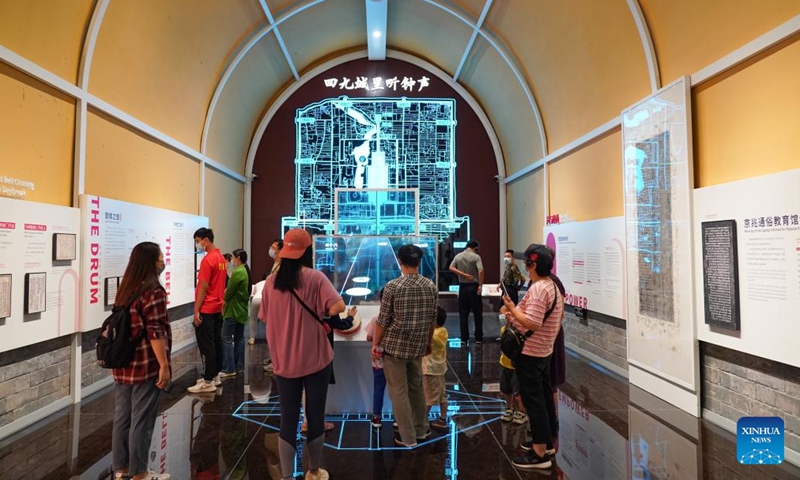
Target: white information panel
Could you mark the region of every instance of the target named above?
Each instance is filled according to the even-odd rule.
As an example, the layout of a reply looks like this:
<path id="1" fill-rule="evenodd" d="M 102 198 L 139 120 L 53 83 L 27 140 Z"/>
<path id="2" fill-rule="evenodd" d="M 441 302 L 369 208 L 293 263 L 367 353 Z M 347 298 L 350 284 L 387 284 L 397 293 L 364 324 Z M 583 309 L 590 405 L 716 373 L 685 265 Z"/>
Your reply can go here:
<path id="1" fill-rule="evenodd" d="M 696 307 L 698 339 L 704 341 L 772 360 L 800 367 L 800 351 L 793 340 L 800 337 L 800 239 L 800 169 L 698 189 L 694 195 L 695 251 L 701 251 L 702 243 L 699 226 L 704 222 L 727 220 L 734 220 L 738 242 L 739 292 L 741 324 L 739 332 L 712 327 L 704 322 L 703 268 L 695 269 L 695 288 L 698 301 Z"/>
<path id="2" fill-rule="evenodd" d="M 71 261 L 53 261 L 54 234 L 72 234 L 80 238 L 80 213 L 79 209 L 19 200 L 0 198 L 0 352 L 26 346 L 73 333 L 79 329 L 79 317 L 78 313 L 80 257 Z"/>
<path id="3" fill-rule="evenodd" d="M 195 255 L 193 233 L 199 228 L 208 226 L 208 218 L 204 217 L 139 205 L 84 194 L 80 199 L 81 209 L 81 230 L 83 234 L 82 251 L 83 255 L 82 268 L 83 287 L 81 297 L 82 331 L 89 331 L 100 327 L 112 308 L 105 305 L 105 279 L 109 277 L 123 277 L 133 247 L 142 241 L 151 241 L 159 244 L 164 254 L 165 270 L 161 276 L 161 280 L 169 296 L 169 306 L 175 306 L 194 302 L 194 269 Z"/>
<path id="4" fill-rule="evenodd" d="M 624 217 L 615 217 L 598 220 L 550 225 L 544 228 L 545 244 L 556 252 L 554 272 L 562 281 L 567 291 L 566 303 L 575 306 L 626 320 L 625 245 L 625 226 Z"/>
<path id="5" fill-rule="evenodd" d="M 699 415 L 698 379 L 699 375 L 699 354 L 697 346 L 694 313 L 692 211 L 693 172 L 691 132 L 691 112 L 688 77 L 684 77 L 622 113 L 626 238 L 627 242 L 628 352 L 629 365 L 656 377 L 664 388 L 650 392 L 676 405 L 687 406 L 677 400 L 687 392 L 696 404 L 686 409 L 693 415 Z M 643 384 L 635 383 L 639 377 L 633 374 L 630 381 L 645 389 Z"/>

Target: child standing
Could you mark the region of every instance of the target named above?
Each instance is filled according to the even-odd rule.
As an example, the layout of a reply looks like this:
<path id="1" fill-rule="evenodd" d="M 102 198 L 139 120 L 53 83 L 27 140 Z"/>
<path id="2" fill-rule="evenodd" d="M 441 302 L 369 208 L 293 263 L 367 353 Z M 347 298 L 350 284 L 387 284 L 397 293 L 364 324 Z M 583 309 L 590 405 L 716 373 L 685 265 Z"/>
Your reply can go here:
<path id="1" fill-rule="evenodd" d="M 373 368 L 373 378 L 374 382 L 373 399 L 373 417 L 371 423 L 374 428 L 381 428 L 381 420 L 386 384 L 386 380 L 382 364 L 382 358 L 378 358 L 373 360 L 372 364 Z M 378 315 L 375 315 L 365 327 L 366 336 L 367 342 L 372 342 L 375 329 L 375 325 L 378 319 Z M 382 290 L 378 292 L 379 299 Z"/>
<path id="2" fill-rule="evenodd" d="M 529 420 L 520 399 L 519 383 L 512 362 L 501 351 L 501 354 L 499 362 L 501 366 L 500 385 L 500 392 L 506 396 L 507 408 L 500 420 L 507 422 L 512 421 L 516 424 L 524 424 Z M 505 324 L 501 329 L 501 336 L 506 327 Z M 501 321 L 505 320 L 505 316 L 501 315 Z"/>
<path id="3" fill-rule="evenodd" d="M 423 382 L 426 400 L 427 410 L 429 414 L 432 406 L 438 404 L 440 408 L 439 417 L 430 423 L 431 428 L 444 430 L 448 428 L 446 420 L 447 412 L 447 397 L 445 391 L 445 374 L 447 370 L 446 358 L 448 333 L 444 326 L 447 316 L 446 310 L 439 306 L 437 312 L 436 326 L 431 342 L 431 353 L 422 359 Z"/>

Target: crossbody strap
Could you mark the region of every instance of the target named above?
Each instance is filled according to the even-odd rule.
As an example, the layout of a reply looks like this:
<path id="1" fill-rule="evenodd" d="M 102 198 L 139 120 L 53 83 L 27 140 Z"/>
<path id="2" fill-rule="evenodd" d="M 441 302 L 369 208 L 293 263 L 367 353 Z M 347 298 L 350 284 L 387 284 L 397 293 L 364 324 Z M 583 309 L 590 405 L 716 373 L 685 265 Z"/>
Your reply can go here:
<path id="1" fill-rule="evenodd" d="M 288 289 L 292 294 L 304 308 L 307 311 L 321 324 L 325 327 L 325 322 L 320 318 L 318 314 L 311 309 L 299 296 L 293 288 Z"/>
<path id="2" fill-rule="evenodd" d="M 542 321 L 543 326 L 546 320 L 547 320 L 554 310 L 556 306 L 558 297 L 558 289 L 553 281 L 554 285 L 554 298 L 552 306 L 547 310 Z M 534 333 L 532 330 L 528 330 L 524 335 L 526 339 L 530 337 Z"/>

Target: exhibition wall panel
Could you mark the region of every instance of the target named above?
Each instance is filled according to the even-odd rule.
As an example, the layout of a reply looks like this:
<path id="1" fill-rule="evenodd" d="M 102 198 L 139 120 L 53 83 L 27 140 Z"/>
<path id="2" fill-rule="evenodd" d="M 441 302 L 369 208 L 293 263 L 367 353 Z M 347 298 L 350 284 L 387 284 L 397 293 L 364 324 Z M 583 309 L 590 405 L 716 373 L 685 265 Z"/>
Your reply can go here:
<path id="1" fill-rule="evenodd" d="M 508 246 L 504 246 L 503 250 L 510 248 L 517 250 L 524 250 L 531 242 L 544 243 L 543 231 L 544 227 L 545 207 L 543 195 L 544 183 L 544 169 L 539 169 L 507 187 L 508 215 Z"/>
<path id="2" fill-rule="evenodd" d="M 78 307 L 79 283 L 79 274 L 81 262 L 80 243 L 80 213 L 79 209 L 8 199 L 0 199 L 0 281 L 0 353 L 77 332 L 79 324 Z"/>
<path id="3" fill-rule="evenodd" d="M 165 269 L 161 279 L 169 297 L 169 307 L 194 302 L 196 261 L 193 234 L 198 228 L 208 226 L 208 218 L 133 204 L 84 194 L 80 198 L 82 215 L 81 228 L 83 235 L 83 261 L 81 265 L 81 332 L 99 328 L 114 304 L 118 281 L 124 273 L 132 250 L 139 242 L 148 241 L 158 243 L 164 255 Z"/>
<path id="4" fill-rule="evenodd" d="M 579 222 L 621 216 L 624 212 L 621 155 L 621 131 L 617 129 L 597 141 L 566 157 L 548 165 L 548 180 L 549 210 L 548 215 L 567 214 L 570 219 Z"/>
<path id="5" fill-rule="evenodd" d="M 553 2 L 546 0 L 529 0 L 522 2 L 493 2 L 485 22 L 494 32 L 501 32 L 502 37 L 513 47 L 513 53 L 525 67 L 524 72 L 533 88 L 543 115 L 549 154 L 618 115 L 620 111 L 651 91 L 646 60 L 635 22 L 625 1 L 599 2 L 591 0 L 580 0 L 568 2 Z M 503 89 L 503 94 L 490 97 L 486 104 L 491 105 L 507 94 Z"/>
<path id="6" fill-rule="evenodd" d="M 800 184 L 800 169 L 699 189 L 695 191 L 694 244 L 697 262 L 703 261 L 704 239 L 700 228 L 704 222 L 733 220 L 737 240 L 731 245 L 738 260 L 738 274 L 716 261 L 713 255 L 705 259 L 706 264 L 695 267 L 696 314 L 698 338 L 703 341 L 800 368 L 800 353 L 792 339 L 800 338 L 800 324 L 797 320 L 800 306 L 800 196 L 797 189 Z M 706 307 L 726 310 L 740 318 L 740 325 L 723 328 L 709 325 L 705 321 L 708 315 Z M 727 287 L 732 283 L 739 288 L 735 299 L 723 298 L 717 295 L 717 287 Z M 704 291 L 704 279 L 715 283 Z M 733 300 L 739 305 L 730 305 Z"/>
<path id="7" fill-rule="evenodd" d="M 741 0 L 734 2 L 726 0 L 675 0 L 668 2 L 656 0 L 639 0 L 652 36 L 661 73 L 662 84 L 666 85 L 681 76 L 697 71 L 770 30 L 789 20 L 800 12 L 800 3 L 793 0 L 771 0 L 767 2 L 756 0 Z"/>
<path id="8" fill-rule="evenodd" d="M 59 92 L 0 62 L 0 196 L 61 205 L 70 206 L 72 198 L 73 149 L 74 141 L 75 101 Z"/>
<path id="9" fill-rule="evenodd" d="M 95 2 L 91 0 L 72 0 L 68 2 L 57 2 L 17 1 L 11 0 L 0 2 L 0 44 L 72 83 L 76 83 L 83 39 Z"/>
<path id="10" fill-rule="evenodd" d="M 134 203 L 195 214 L 199 212 L 200 178 L 200 167 L 198 163 L 153 141 L 101 114 L 90 110 L 88 117 L 86 183 L 86 193 Z"/>
<path id="11" fill-rule="evenodd" d="M 693 90 L 695 110 L 694 128 L 696 169 L 695 174 L 696 186 L 703 187 L 793 169 L 800 168 L 800 135 L 796 135 L 800 127 L 800 90 L 796 81 L 800 74 L 800 35 L 785 44 L 771 50 L 716 79 Z"/>
<path id="12" fill-rule="evenodd" d="M 208 224 L 215 234 L 215 245 L 219 247 L 223 253 L 228 253 L 237 248 L 243 248 L 243 205 L 244 187 L 241 183 L 230 179 L 212 170 L 207 168 L 205 175 L 205 214 L 208 218 Z M 256 245 L 257 250 L 265 253 L 268 249 L 269 245 Z"/>
<path id="13" fill-rule="evenodd" d="M 197 2 L 190 0 L 176 0 L 165 2 L 157 0 L 144 0 L 131 2 L 110 2 L 99 33 L 93 61 L 89 92 L 194 149 L 199 150 L 202 131 L 209 100 L 227 59 L 249 32 L 266 19 L 257 2 L 248 0 Z"/>

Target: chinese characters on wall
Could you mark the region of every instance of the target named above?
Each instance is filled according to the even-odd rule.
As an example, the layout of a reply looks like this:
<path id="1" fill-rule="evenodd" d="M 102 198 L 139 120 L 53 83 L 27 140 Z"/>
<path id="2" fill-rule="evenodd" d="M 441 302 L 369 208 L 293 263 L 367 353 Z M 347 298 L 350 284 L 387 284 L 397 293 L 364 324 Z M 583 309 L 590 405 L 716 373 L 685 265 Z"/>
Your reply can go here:
<path id="1" fill-rule="evenodd" d="M 348 77 L 324 79 L 324 84 L 327 88 L 343 90 L 354 90 L 375 91 L 388 90 L 397 91 L 398 87 L 402 90 L 411 92 L 413 91 L 420 92 L 430 85 L 430 78 L 425 76 L 417 79 L 405 76 L 401 79 L 397 76 L 390 78 L 377 77 L 369 78 L 365 76 L 359 76 L 352 79 Z"/>

